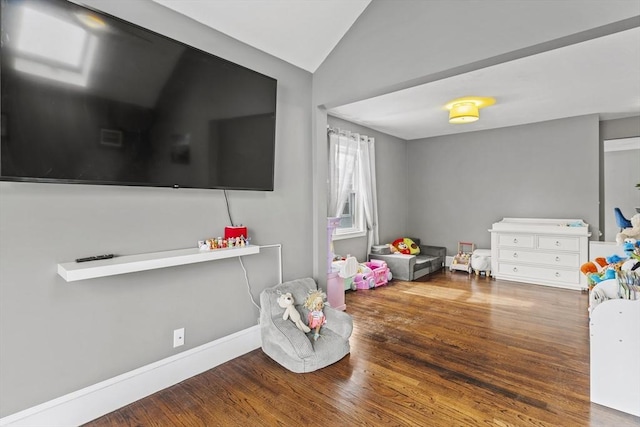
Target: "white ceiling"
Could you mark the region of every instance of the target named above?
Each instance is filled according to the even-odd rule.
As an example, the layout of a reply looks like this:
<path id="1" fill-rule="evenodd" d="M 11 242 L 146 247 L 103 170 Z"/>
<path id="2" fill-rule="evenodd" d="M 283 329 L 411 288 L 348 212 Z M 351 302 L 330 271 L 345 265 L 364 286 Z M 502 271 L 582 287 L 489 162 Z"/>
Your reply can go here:
<path id="1" fill-rule="evenodd" d="M 407 140 L 517 125 L 597 113 L 605 119 L 640 115 L 640 27 L 599 38 L 489 67 L 438 81 L 332 109 L 331 114 Z M 448 124 L 448 111 L 443 108 L 449 101 L 464 96 L 493 96 L 497 103 L 480 111 L 480 120 L 467 124 Z"/>
<path id="2" fill-rule="evenodd" d="M 154 0 L 154 1 L 247 44 L 312 73 L 316 70 L 367 6 L 371 0 Z"/>
<path id="3" fill-rule="evenodd" d="M 407 89 L 331 109 L 329 113 L 355 123 L 407 140 L 517 125 L 590 114 L 599 114 L 602 120 L 640 115 L 640 27 L 621 32 Z M 370 2 L 369 0 L 153 0 L 230 36 L 310 72 L 315 71 Z M 464 96 L 491 96 L 497 99 L 496 105 L 480 110 L 480 120 L 469 124 L 448 124 L 448 113 L 443 106 L 451 100 Z"/>

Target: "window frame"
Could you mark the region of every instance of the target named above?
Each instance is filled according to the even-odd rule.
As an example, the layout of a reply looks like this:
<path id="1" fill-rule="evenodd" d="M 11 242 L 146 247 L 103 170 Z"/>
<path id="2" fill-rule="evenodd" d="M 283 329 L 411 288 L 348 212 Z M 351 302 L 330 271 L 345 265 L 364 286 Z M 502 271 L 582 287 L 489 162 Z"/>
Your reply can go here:
<path id="1" fill-rule="evenodd" d="M 359 178 L 359 164 L 360 148 L 359 146 L 356 157 L 356 165 L 354 169 L 354 175 L 352 178 L 351 189 L 345 207 L 348 206 L 355 205 L 348 214 L 342 214 L 340 217 L 341 219 L 349 215 L 353 218 L 351 227 L 336 227 L 331 240 L 340 240 L 366 236 L 366 227 L 364 217 L 364 209 L 362 197 L 362 191 Z"/>

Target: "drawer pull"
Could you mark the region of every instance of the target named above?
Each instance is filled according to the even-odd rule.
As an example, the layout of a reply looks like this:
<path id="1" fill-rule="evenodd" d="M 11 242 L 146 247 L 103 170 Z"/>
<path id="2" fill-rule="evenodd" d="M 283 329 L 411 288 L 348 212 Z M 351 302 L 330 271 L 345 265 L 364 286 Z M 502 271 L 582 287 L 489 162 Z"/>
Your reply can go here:
<path id="1" fill-rule="evenodd" d="M 560 245 L 561 247 L 561 245 L 560 241 L 556 241 L 555 244 L 555 245 L 559 247 Z"/>
<path id="2" fill-rule="evenodd" d="M 560 262 L 560 257 L 557 256 L 555 259 L 556 262 Z"/>
<path id="3" fill-rule="evenodd" d="M 556 272 L 555 275 L 556 277 L 560 277 L 562 275 L 558 272 Z"/>
<path id="4" fill-rule="evenodd" d="M 516 251 L 514 254 L 513 252 L 513 257 L 516 258 L 518 258 L 518 254 Z"/>
<path id="5" fill-rule="evenodd" d="M 518 270 L 517 267 L 513 267 L 513 271 L 515 274 Z"/>
<path id="6" fill-rule="evenodd" d="M 514 238 L 513 241 L 514 244 L 517 244 L 518 243 L 518 239 L 516 238 Z"/>

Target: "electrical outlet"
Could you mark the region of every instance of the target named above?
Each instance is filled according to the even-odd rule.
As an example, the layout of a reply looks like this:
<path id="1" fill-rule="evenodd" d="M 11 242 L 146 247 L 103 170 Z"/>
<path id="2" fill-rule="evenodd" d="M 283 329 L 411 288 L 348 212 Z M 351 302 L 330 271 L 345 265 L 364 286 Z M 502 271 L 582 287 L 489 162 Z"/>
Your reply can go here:
<path id="1" fill-rule="evenodd" d="M 181 328 L 179 329 L 174 330 L 173 339 L 173 347 L 175 348 L 184 345 L 185 329 Z"/>

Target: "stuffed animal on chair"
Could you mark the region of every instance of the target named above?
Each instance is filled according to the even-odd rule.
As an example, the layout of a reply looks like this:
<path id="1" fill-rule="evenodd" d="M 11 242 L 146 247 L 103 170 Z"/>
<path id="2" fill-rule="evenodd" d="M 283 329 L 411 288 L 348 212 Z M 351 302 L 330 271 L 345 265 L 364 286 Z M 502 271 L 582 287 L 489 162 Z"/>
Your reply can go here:
<path id="1" fill-rule="evenodd" d="M 319 290 L 310 292 L 303 306 L 309 310 L 308 317 L 309 326 L 314 329 L 314 341 L 320 337 L 319 331 L 324 324 L 326 324 L 326 318 L 323 311 L 324 307 L 324 301 L 327 295 L 323 292 Z"/>
<path id="2" fill-rule="evenodd" d="M 310 328 L 302 322 L 300 313 L 295 309 L 294 299 L 290 293 L 284 293 L 279 296 L 277 300 L 279 306 L 285 309 L 283 316 L 283 320 L 286 320 L 288 317 L 297 327 L 297 328 L 306 333 L 310 332 Z"/>

